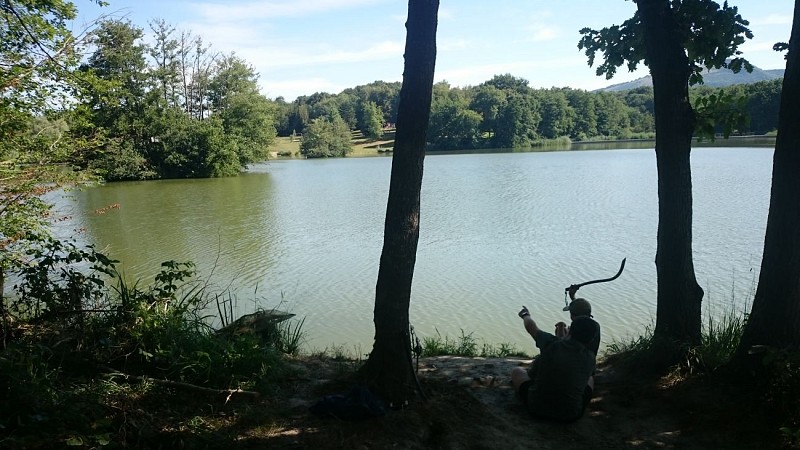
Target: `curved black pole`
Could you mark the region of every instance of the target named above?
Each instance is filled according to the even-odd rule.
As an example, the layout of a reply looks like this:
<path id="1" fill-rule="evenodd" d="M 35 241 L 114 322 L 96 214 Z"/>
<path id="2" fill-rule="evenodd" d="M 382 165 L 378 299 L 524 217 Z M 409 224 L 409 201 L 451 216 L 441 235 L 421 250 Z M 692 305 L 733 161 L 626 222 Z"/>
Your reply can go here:
<path id="1" fill-rule="evenodd" d="M 576 290 L 581 287 L 592 284 L 612 281 L 619 277 L 623 271 L 627 258 L 624 258 L 621 263 L 620 267 L 617 273 L 613 276 L 609 278 L 593 280 L 585 282 L 578 284 L 574 284 L 564 289 L 567 293 L 571 288 Z"/>

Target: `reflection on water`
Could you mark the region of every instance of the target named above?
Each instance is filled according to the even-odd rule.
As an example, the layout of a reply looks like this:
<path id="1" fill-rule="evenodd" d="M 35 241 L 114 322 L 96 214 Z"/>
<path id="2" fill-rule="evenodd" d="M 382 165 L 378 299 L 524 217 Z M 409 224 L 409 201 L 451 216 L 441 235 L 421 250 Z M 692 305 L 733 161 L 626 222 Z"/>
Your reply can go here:
<path id="1" fill-rule="evenodd" d="M 418 334 L 460 336 L 462 330 L 493 344 L 508 342 L 532 352 L 531 344 L 515 313 L 525 304 L 545 326 L 567 318 L 561 310 L 565 286 L 614 274 L 624 256 L 628 258 L 624 274 L 615 282 L 588 286 L 579 292 L 592 301 L 604 331 L 604 345 L 652 323 L 655 313 L 655 241 L 658 222 L 655 156 L 651 145 L 643 149 L 430 155 L 426 158 L 423 184 L 420 239 L 411 302 L 411 320 Z M 286 308 L 304 318 L 312 349 L 340 345 L 350 351 L 369 352 L 373 333 L 372 314 L 392 158 L 360 158 L 276 161 L 256 166 L 244 176 L 226 179 L 117 183 L 71 192 L 59 201 L 59 209 L 71 212 L 72 220 L 61 227 L 61 234 L 74 234 L 79 240 L 98 245 L 123 262 L 126 275 L 151 279 L 162 260 L 191 260 L 220 288 L 230 286 L 235 292 L 240 313 L 248 313 L 257 305 Z M 732 301 L 742 309 L 753 287 L 760 264 L 768 202 L 772 152 L 769 148 L 696 148 L 692 154 L 694 193 L 694 253 L 698 281 L 706 291 L 705 312 L 728 308 Z M 97 215 L 97 210 L 117 202 L 120 207 Z"/>

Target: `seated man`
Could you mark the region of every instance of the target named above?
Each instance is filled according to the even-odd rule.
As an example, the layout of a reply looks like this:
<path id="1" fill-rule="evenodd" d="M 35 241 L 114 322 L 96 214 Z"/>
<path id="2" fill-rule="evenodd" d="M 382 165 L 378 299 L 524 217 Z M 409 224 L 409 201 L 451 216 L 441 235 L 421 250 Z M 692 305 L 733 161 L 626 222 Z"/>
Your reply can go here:
<path id="1" fill-rule="evenodd" d="M 539 328 L 524 306 L 519 315 L 523 320 L 526 331 L 532 336 L 541 352 L 540 356 L 534 360 L 530 372 L 520 367 L 514 368 L 511 374 L 512 382 L 516 391 L 532 416 L 570 422 L 579 419 L 582 415 L 591 398 L 594 382 L 592 375 L 596 365 L 596 353 L 590 348 L 596 339 L 600 326 L 589 316 L 583 315 L 574 317 L 567 335 L 562 339 Z"/>
<path id="2" fill-rule="evenodd" d="M 592 313 L 591 304 L 583 298 L 575 298 L 575 292 L 578 290 L 570 287 L 569 294 L 571 300 L 568 306 L 564 307 L 563 311 L 570 311 L 570 319 L 574 321 L 577 317 L 586 317 L 593 318 Z M 593 338 L 588 347 L 595 355 L 598 353 L 600 342 L 600 325 L 594 320 L 596 331 Z M 558 322 L 556 325 L 555 336 L 564 338 L 568 332 L 566 325 L 562 322 Z"/>

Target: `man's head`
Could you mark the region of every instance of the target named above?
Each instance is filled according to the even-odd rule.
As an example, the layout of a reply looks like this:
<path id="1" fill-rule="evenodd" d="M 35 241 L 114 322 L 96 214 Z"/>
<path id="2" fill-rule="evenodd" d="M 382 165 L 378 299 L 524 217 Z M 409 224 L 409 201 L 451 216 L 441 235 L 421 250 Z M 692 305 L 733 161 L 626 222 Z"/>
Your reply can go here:
<path id="1" fill-rule="evenodd" d="M 588 316 L 581 316 L 573 320 L 570 326 L 569 333 L 570 338 L 578 341 L 588 347 L 598 332 L 598 327 L 596 322 Z"/>
<path id="2" fill-rule="evenodd" d="M 576 298 L 567 306 L 562 309 L 565 311 L 569 311 L 572 319 L 573 318 L 584 316 L 592 317 L 591 310 L 591 305 L 586 299 L 582 298 Z"/>

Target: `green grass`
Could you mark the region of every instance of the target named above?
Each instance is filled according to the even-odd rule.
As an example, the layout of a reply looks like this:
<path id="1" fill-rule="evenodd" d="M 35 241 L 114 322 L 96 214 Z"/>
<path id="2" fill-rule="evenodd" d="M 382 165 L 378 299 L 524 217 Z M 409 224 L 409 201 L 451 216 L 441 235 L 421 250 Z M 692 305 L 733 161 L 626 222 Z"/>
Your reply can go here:
<path id="1" fill-rule="evenodd" d="M 481 340 L 479 346 L 479 340 L 475 338 L 472 332 L 466 334 L 462 328 L 460 337 L 454 338 L 443 336 L 436 329 L 436 336 L 428 336 L 422 338 L 422 357 L 441 356 L 445 355 L 454 356 L 474 357 L 478 356 L 483 357 L 525 357 L 529 356 L 518 350 L 513 344 L 507 343 L 502 343 L 496 346 L 487 343 Z"/>
<path id="2" fill-rule="evenodd" d="M 673 369 L 683 373 L 702 372 L 706 373 L 715 371 L 729 361 L 738 346 L 747 319 L 743 312 L 729 311 L 716 318 L 709 316 L 702 329 L 701 344 L 688 350 L 686 360 Z M 605 351 L 605 356 L 615 358 L 624 364 L 646 366 L 658 356 L 653 354 L 657 346 L 654 341 L 652 323 L 641 335 L 627 339 L 614 341 L 608 345 Z"/>
<path id="3" fill-rule="evenodd" d="M 352 152 L 347 155 L 351 157 L 375 156 L 392 149 L 394 145 L 395 133 L 395 129 L 390 129 L 385 131 L 380 139 L 366 139 L 361 132 L 357 130 L 352 133 Z M 277 137 L 274 144 L 269 149 L 270 155 L 270 159 L 287 159 L 304 158 L 300 153 L 301 138 L 283 137 Z"/>
<path id="4" fill-rule="evenodd" d="M 210 325 L 209 304 L 220 299 L 220 294 L 210 295 L 207 282 L 196 277 L 191 263 L 166 262 L 152 284 L 126 281 L 114 267 L 115 262 L 93 250 L 83 251 L 69 245 L 51 243 L 35 255 L 34 265 L 21 277 L 25 295 L 13 298 L 11 312 L 19 311 L 11 329 L 4 329 L 0 360 L 0 444 L 22 448 L 46 442 L 88 447 L 131 445 L 150 428 L 156 428 L 150 408 L 161 408 L 163 417 L 172 417 L 187 405 L 166 400 L 164 396 L 184 395 L 190 398 L 238 389 L 269 394 L 291 371 L 285 359 L 286 354 L 299 352 L 305 336 L 304 320 L 271 323 L 257 330 L 231 333 L 218 333 Z M 83 260 L 93 262 L 92 268 L 109 276 L 78 276 L 77 268 Z M 81 294 L 80 304 L 75 302 L 75 292 Z"/>

